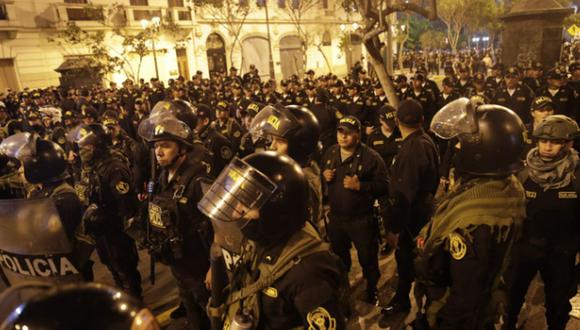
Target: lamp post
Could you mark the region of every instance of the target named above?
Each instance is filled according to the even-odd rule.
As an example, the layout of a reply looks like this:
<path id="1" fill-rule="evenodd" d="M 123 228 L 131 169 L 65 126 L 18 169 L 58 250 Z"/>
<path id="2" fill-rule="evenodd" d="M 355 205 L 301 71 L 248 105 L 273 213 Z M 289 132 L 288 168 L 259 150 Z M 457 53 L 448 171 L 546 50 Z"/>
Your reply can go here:
<path id="1" fill-rule="evenodd" d="M 473 43 L 475 43 L 477 49 L 479 49 L 479 43 L 481 39 L 480 37 L 473 37 L 472 40 Z"/>
<path id="2" fill-rule="evenodd" d="M 160 18 L 156 16 L 152 17 L 151 21 L 150 21 L 146 19 L 142 19 L 140 22 L 141 25 L 144 30 L 151 29 L 152 33 L 151 37 L 152 45 L 152 49 L 153 53 L 154 63 L 156 78 L 159 79 L 159 74 L 157 58 L 156 53 L 155 37 L 159 29 L 160 23 Z"/>
<path id="3" fill-rule="evenodd" d="M 267 33 L 268 37 L 267 39 L 268 43 L 269 59 L 269 74 L 271 79 L 275 81 L 275 76 L 273 60 L 272 48 L 271 43 L 270 24 L 269 17 L 268 4 L 268 0 L 264 0 L 264 4 L 266 20 Z"/>

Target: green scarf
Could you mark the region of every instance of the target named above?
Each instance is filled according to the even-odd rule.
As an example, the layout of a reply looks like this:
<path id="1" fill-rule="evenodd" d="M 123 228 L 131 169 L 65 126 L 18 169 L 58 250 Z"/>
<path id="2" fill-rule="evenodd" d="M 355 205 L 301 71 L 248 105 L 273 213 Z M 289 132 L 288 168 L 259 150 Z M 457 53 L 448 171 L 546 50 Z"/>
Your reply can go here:
<path id="1" fill-rule="evenodd" d="M 524 190 L 520 182 L 513 175 L 505 179 L 491 178 L 480 178 L 471 180 L 467 183 L 458 185 L 457 189 L 451 192 L 440 202 L 430 223 L 421 230 L 420 237 L 426 238 L 425 245 L 425 251 L 434 250 L 447 241 L 447 237 L 458 229 L 462 229 L 463 233 L 469 236 L 470 231 L 481 225 L 489 225 L 496 235 L 498 242 L 503 242 L 509 237 L 510 229 L 513 225 L 519 226 L 525 217 L 525 197 Z"/>

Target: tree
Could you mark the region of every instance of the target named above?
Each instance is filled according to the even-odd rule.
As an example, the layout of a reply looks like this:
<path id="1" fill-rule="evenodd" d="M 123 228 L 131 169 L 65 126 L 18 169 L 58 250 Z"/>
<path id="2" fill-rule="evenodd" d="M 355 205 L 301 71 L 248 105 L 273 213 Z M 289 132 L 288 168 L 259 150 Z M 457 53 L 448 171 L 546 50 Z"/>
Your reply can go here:
<path id="1" fill-rule="evenodd" d="M 234 0 L 196 0 L 194 5 L 202 7 L 202 16 L 207 19 L 213 19 L 214 22 L 221 25 L 234 39 L 230 50 L 229 57 L 230 63 L 233 63 L 233 57 L 236 44 L 241 51 L 242 47 L 241 40 L 239 39 L 243 25 L 245 24 L 247 17 L 250 11 L 250 6 L 248 1 Z M 243 67 L 243 55 L 241 55 L 241 64 Z"/>
<path id="2" fill-rule="evenodd" d="M 384 89 L 390 104 L 397 108 L 399 101 L 396 95 L 393 83 L 387 72 L 386 64 L 381 53 L 382 43 L 378 37 L 390 28 L 387 18 L 390 15 L 397 12 L 415 13 L 419 15 L 433 20 L 437 19 L 437 11 L 436 0 L 422 1 L 417 1 L 421 3 L 429 3 L 430 7 L 424 7 L 420 5 L 413 0 L 395 3 L 390 3 L 380 0 L 347 0 L 342 6 L 347 10 L 354 8 L 359 11 L 365 24 L 362 30 L 364 34 L 363 38 L 363 42 L 368 53 L 370 61 Z M 393 56 L 393 54 L 387 54 L 387 56 Z"/>
<path id="3" fill-rule="evenodd" d="M 300 77 L 305 71 L 307 63 L 307 52 L 310 45 L 313 44 L 314 36 L 312 32 L 306 30 L 303 25 L 303 20 L 304 16 L 316 7 L 321 5 L 321 0 L 286 0 L 284 4 L 283 10 L 287 15 L 295 27 L 298 35 L 302 40 L 303 62 L 302 72 L 299 72 Z M 322 49 L 322 40 L 316 46 L 318 50 L 322 55 L 329 69 L 330 65 Z"/>
<path id="4" fill-rule="evenodd" d="M 439 17 L 445 24 L 447 28 L 447 37 L 450 45 L 453 52 L 456 53 L 458 44 L 462 31 L 468 26 L 471 16 L 476 16 L 474 9 L 479 0 L 439 0 L 437 9 Z"/>
<path id="5" fill-rule="evenodd" d="M 419 37 L 422 48 L 426 50 L 439 49 L 445 47 L 445 36 L 443 32 L 435 30 L 428 30 Z"/>

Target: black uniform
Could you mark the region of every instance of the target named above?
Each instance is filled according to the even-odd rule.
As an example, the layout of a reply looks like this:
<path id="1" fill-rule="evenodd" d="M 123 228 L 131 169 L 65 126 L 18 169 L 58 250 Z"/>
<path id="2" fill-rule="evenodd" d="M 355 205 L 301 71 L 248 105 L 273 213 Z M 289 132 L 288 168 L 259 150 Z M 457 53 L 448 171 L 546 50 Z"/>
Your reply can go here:
<path id="1" fill-rule="evenodd" d="M 163 169 L 160 174 L 156 191 L 149 205 L 149 219 L 152 245 L 151 250 L 156 259 L 170 266 L 173 275 L 178 285 L 180 297 L 186 308 L 190 325 L 196 329 L 205 329 L 210 326 L 203 310 L 210 295 L 204 285 L 205 276 L 209 268 L 209 247 L 211 243 L 211 231 L 209 223 L 203 215 L 197 210 L 197 204 L 203 195 L 200 179 L 206 176 L 205 165 L 188 154 L 186 159 L 177 170 L 173 178 L 168 182 L 168 172 Z"/>
<path id="2" fill-rule="evenodd" d="M 212 125 L 214 125 L 215 129 L 224 136 L 231 142 L 231 146 L 234 151 L 238 149 L 240 144 L 241 138 L 244 132 L 244 130 L 241 126 L 236 120 L 232 118 L 228 118 L 226 122 L 215 121 Z"/>
<path id="3" fill-rule="evenodd" d="M 417 93 L 412 89 L 408 89 L 406 94 L 405 94 L 404 98 L 411 98 L 416 100 L 420 102 L 422 106 L 424 115 L 424 121 L 423 123 L 425 128 L 428 128 L 433 117 L 437 110 L 437 97 L 430 91 L 422 87 L 421 92 Z"/>
<path id="4" fill-rule="evenodd" d="M 577 110 L 575 107 L 575 95 L 573 89 L 568 86 L 564 86 L 559 88 L 555 94 L 552 94 L 547 87 L 540 88 L 535 95 L 536 97 L 543 96 L 551 97 L 554 110 L 554 114 L 562 114 L 571 118 L 575 118 Z"/>
<path id="5" fill-rule="evenodd" d="M 578 181 L 580 173 L 580 167 L 576 166 L 575 173 L 575 178 L 563 187 L 546 189 L 535 182 L 527 175 L 527 168 L 519 176 L 522 181 L 527 196 L 526 218 L 523 225 L 522 238 L 516 243 L 511 288 L 509 317 L 507 322 L 508 328 L 514 328 L 529 285 L 539 271 L 544 283 L 546 315 L 548 327 L 552 329 L 564 329 L 568 321 L 571 308 L 569 300 L 576 292 L 574 264 L 580 241 L 580 225 L 578 221 L 579 211 L 578 195 L 580 191 L 580 185 Z"/>
<path id="6" fill-rule="evenodd" d="M 528 123 L 531 121 L 530 108 L 534 95 L 530 88 L 525 85 L 520 84 L 516 88 L 512 95 L 510 95 L 505 85 L 498 88 L 495 93 L 494 103 L 500 105 L 504 106 L 512 110 L 521 118 L 524 123 Z"/>
<path id="7" fill-rule="evenodd" d="M 360 121 L 363 126 L 369 126 L 370 114 L 369 108 L 369 104 L 365 98 L 361 96 L 357 96 L 356 99 L 351 98 L 347 97 L 342 110 L 344 116 L 354 116 Z"/>
<path id="8" fill-rule="evenodd" d="M 523 78 L 522 82 L 526 85 L 535 93 L 542 87 L 542 82 L 540 79 L 536 79 L 531 77 L 527 77 Z"/>
<path id="9" fill-rule="evenodd" d="M 220 133 L 210 124 L 204 130 L 200 132 L 199 136 L 206 148 L 210 153 L 212 162 L 211 167 L 210 176 L 215 177 L 219 174 L 226 165 L 230 162 L 234 155 L 232 144 L 227 138 Z"/>
<path id="10" fill-rule="evenodd" d="M 98 218 L 91 234 L 95 236 L 97 252 L 102 263 L 106 265 L 112 274 L 116 284 L 125 291 L 137 297 L 141 298 L 141 277 L 137 268 L 138 260 L 138 254 L 134 241 L 123 232 L 125 221 L 135 215 L 137 208 L 137 198 L 133 183 L 133 177 L 128 165 L 121 160 L 110 150 L 106 155 L 99 155 L 92 165 L 83 169 L 80 182 L 75 186 L 80 199 L 86 205 L 93 203 L 99 207 Z"/>
<path id="11" fill-rule="evenodd" d="M 385 165 L 380 155 L 375 151 L 361 143 L 350 157 L 346 159 L 341 159 L 341 153 L 339 145 L 334 145 L 327 150 L 322 160 L 322 169 L 336 169 L 334 178 L 331 182 L 327 182 L 328 188 L 328 202 L 330 206 L 330 221 L 328 225 L 328 233 L 333 251 L 341 258 L 349 271 L 351 265 L 350 248 L 352 243 L 354 243 L 363 272 L 364 276 L 367 280 L 367 290 L 375 290 L 380 276 L 378 265 L 378 234 L 377 225 L 373 218 L 373 208 L 374 200 L 387 193 L 387 181 Z M 353 176 L 358 175 L 360 183 L 360 192 L 344 188 L 343 183 L 345 176 Z"/>
<path id="12" fill-rule="evenodd" d="M 316 102 L 308 108 L 314 114 L 317 119 L 320 126 L 321 131 L 320 136 L 320 141 L 322 144 L 322 150 L 323 152 L 329 147 L 336 144 L 336 125 L 337 121 L 336 116 L 336 110 L 332 107 L 321 102 L 316 101 Z"/>
<path id="13" fill-rule="evenodd" d="M 396 252 L 396 257 L 399 280 L 395 298 L 398 303 L 409 305 L 409 294 L 414 277 L 412 264 L 413 258 L 412 253 L 415 245 L 413 241 L 419 231 L 427 222 L 431 215 L 433 204 L 433 197 L 438 185 L 438 175 L 439 157 L 433 140 L 420 128 L 404 139 L 398 153 L 389 169 L 389 195 L 391 206 L 387 216 L 391 232 L 399 235 L 399 248 Z"/>

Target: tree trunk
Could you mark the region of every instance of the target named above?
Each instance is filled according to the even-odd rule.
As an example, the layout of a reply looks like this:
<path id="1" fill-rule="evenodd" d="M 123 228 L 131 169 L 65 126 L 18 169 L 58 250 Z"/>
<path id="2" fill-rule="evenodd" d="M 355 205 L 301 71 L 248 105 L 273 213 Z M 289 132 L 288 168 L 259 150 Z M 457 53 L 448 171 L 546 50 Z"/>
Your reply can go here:
<path id="1" fill-rule="evenodd" d="M 332 72 L 332 68 L 327 56 L 326 55 L 324 52 L 323 47 L 320 45 L 322 44 L 317 44 L 316 46 L 318 50 L 321 54 L 324 60 L 328 70 L 328 72 Z"/>
<path id="2" fill-rule="evenodd" d="M 398 107 L 399 101 L 395 91 L 395 88 L 393 82 L 388 75 L 385 65 L 376 62 L 376 60 L 372 56 L 368 56 L 370 61 L 384 90 L 390 105 L 396 108 Z M 392 54 L 389 55 L 392 56 Z"/>

